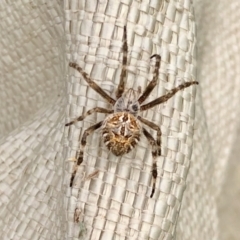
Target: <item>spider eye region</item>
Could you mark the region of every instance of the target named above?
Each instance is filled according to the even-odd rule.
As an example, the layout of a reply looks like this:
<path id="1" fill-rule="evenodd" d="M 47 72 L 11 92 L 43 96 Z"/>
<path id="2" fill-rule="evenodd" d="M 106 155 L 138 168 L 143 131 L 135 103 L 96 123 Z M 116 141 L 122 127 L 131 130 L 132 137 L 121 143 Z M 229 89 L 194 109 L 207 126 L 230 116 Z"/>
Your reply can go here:
<path id="1" fill-rule="evenodd" d="M 124 96 L 120 98 L 116 101 L 116 103 L 114 107 L 114 111 L 117 112 L 128 112 L 134 115 L 135 116 L 137 116 L 140 108 L 140 105 L 136 99 L 133 100 L 135 101 L 125 98 L 124 97 Z"/>
<path id="2" fill-rule="evenodd" d="M 139 104 L 136 103 L 132 105 L 132 110 L 135 111 L 135 112 L 139 110 Z"/>
<path id="3" fill-rule="evenodd" d="M 136 91 L 132 88 L 131 88 L 125 92 L 120 98 L 118 98 L 114 106 L 114 111 L 117 112 L 128 112 L 134 115 L 135 116 L 137 116 L 140 108 L 140 103 L 139 105 L 138 98 L 139 92 Z"/>

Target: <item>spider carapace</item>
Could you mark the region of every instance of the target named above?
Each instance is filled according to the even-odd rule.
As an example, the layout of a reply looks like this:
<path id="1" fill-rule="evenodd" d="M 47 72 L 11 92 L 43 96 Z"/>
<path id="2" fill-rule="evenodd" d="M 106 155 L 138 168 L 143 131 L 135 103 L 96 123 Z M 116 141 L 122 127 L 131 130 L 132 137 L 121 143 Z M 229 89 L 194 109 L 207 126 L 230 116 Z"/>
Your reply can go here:
<path id="1" fill-rule="evenodd" d="M 81 139 L 80 149 L 76 154 L 76 163 L 70 181 L 70 187 L 72 187 L 78 167 L 83 161 L 84 150 L 86 143 L 87 137 L 96 130 L 101 128 L 102 132 L 102 137 L 105 144 L 110 151 L 117 156 L 120 156 L 131 151 L 137 144 L 142 134 L 146 137 L 152 148 L 152 155 L 153 159 L 152 170 L 153 183 L 150 197 L 153 197 L 155 191 L 157 175 L 157 156 L 161 156 L 161 130 L 158 125 L 140 116 L 140 112 L 147 110 L 165 102 L 178 92 L 178 91 L 198 83 L 198 81 L 186 82 L 171 90 L 166 94 L 146 104 L 142 104 L 147 98 L 157 84 L 161 59 L 160 55 L 156 54 L 151 57 L 156 59 L 153 77 L 142 94 L 138 91 L 131 89 L 125 91 L 127 59 L 128 48 L 127 41 L 127 31 L 125 25 L 123 33 L 123 48 L 122 69 L 119 84 L 116 93 L 116 100 L 107 94 L 100 86 L 96 84 L 80 66 L 76 63 L 70 63 L 69 66 L 79 71 L 88 85 L 92 88 L 108 102 L 112 105 L 111 109 L 96 107 L 92 109 L 65 125 L 68 126 L 82 120 L 89 115 L 96 112 L 108 114 L 106 118 L 85 130 Z M 142 124 L 153 129 L 157 132 L 156 140 Z"/>

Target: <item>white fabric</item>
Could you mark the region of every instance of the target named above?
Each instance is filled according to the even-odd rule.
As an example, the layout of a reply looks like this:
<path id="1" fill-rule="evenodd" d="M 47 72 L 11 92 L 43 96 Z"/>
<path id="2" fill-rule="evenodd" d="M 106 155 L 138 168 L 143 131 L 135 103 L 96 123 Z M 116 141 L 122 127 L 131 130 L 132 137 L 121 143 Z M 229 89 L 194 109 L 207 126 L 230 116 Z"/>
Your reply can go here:
<path id="1" fill-rule="evenodd" d="M 239 213 L 237 197 L 230 199 L 226 196 L 226 190 L 233 194 L 236 187 L 231 179 L 239 179 L 237 172 L 238 146 L 239 114 L 239 40 L 239 0 L 203 1 L 196 0 L 194 4 L 188 0 L 115 1 L 66 0 L 62 1 L 17 1 L 4 1 L 0 2 L 0 47 L 1 51 L 0 132 L 0 219 L 1 239 L 7 240 L 64 239 L 201 239 L 237 239 L 239 229 L 227 219 L 226 207 L 233 205 Z M 123 27 L 126 23 L 127 27 L 129 55 L 127 87 L 144 88 L 152 76 L 154 61 L 148 58 L 155 53 L 161 54 L 162 58 L 158 85 L 148 100 L 152 100 L 185 81 L 199 80 L 200 85 L 191 87 L 179 93 L 166 103 L 146 112 L 142 115 L 162 127 L 162 156 L 157 159 L 158 167 L 157 189 L 154 197 L 150 200 L 152 159 L 151 150 L 146 139 L 142 138 L 137 149 L 119 159 L 109 153 L 101 141 L 101 135 L 98 131 L 88 138 L 83 161 L 78 170 L 73 189 L 68 187 L 74 164 L 71 160 L 79 148 L 79 140 L 85 129 L 95 123 L 104 119 L 104 114 L 94 114 L 73 126 L 65 127 L 64 123 L 97 106 L 109 108 L 109 104 L 90 88 L 78 72 L 68 67 L 70 61 L 77 62 L 103 89 L 114 97 L 121 70 Z M 230 174 L 226 173 L 230 165 Z"/>

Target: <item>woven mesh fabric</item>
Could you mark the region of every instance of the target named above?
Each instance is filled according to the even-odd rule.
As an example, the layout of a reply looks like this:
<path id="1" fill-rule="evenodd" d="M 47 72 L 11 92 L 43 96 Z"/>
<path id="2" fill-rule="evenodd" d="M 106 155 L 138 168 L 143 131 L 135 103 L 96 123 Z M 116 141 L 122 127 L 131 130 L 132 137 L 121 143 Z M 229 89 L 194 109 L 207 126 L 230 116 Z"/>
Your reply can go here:
<path id="1" fill-rule="evenodd" d="M 2 239 L 19 239 L 23 240 L 48 239 L 172 239 L 219 239 L 217 208 L 217 198 L 221 193 L 227 166 L 231 148 L 234 144 L 237 126 L 239 85 L 236 53 L 238 49 L 237 37 L 227 38 L 231 31 L 238 30 L 237 15 L 232 14 L 234 8 L 237 8 L 237 0 L 230 5 L 227 0 L 220 2 L 195 1 L 196 16 L 195 20 L 192 2 L 188 0 L 174 1 L 147 0 L 142 2 L 131 0 L 115 1 L 72 0 L 58 1 L 19 1 L 5 2 L 0 3 L 1 26 L 0 24 L 1 74 L 0 109 L 1 113 L 0 124 L 0 187 L 0 226 Z M 144 89 L 152 76 L 154 61 L 148 58 L 155 53 L 161 54 L 162 59 L 159 77 L 159 83 L 148 99 L 152 100 L 183 82 L 198 79 L 200 86 L 194 86 L 180 92 L 166 103 L 146 112 L 142 115 L 162 127 L 162 156 L 158 158 L 158 174 L 156 191 L 153 199 L 149 198 L 151 191 L 151 175 L 152 161 L 151 150 L 146 139 L 142 137 L 138 147 L 130 153 L 118 158 L 109 153 L 101 140 L 101 135 L 98 130 L 88 138 L 84 154 L 84 161 L 78 169 L 73 189 L 68 187 L 74 163 L 71 159 L 79 148 L 79 142 L 84 130 L 95 123 L 104 119 L 104 114 L 93 114 L 81 122 L 66 128 L 64 123 L 97 106 L 107 108 L 111 106 L 88 86 L 80 74 L 75 70 L 68 67 L 69 61 L 76 62 L 107 92 L 114 97 L 121 70 L 123 28 L 126 23 L 129 45 L 127 88 L 140 86 Z M 224 23 L 219 12 L 232 16 Z M 198 35 L 198 66 L 196 62 L 195 48 Z M 196 37 L 196 19 L 199 31 Z M 199 73 L 196 78 L 196 67 Z"/>

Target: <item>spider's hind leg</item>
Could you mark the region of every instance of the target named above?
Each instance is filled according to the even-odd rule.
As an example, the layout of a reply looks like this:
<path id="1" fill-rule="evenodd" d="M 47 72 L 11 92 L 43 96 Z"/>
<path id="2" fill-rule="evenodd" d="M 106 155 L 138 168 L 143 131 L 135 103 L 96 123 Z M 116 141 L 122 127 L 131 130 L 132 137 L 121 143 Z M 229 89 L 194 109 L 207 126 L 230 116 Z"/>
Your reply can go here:
<path id="1" fill-rule="evenodd" d="M 158 154 L 157 145 L 156 141 L 154 139 L 150 133 L 144 128 L 143 129 L 143 133 L 151 145 L 152 147 L 152 151 L 153 161 L 152 170 L 153 184 L 152 191 L 150 197 L 151 198 L 152 198 L 155 192 L 156 184 L 157 174 L 158 176 L 157 167 L 157 161 L 156 159 Z"/>
<path id="2" fill-rule="evenodd" d="M 70 183 L 70 187 L 72 187 L 74 179 L 78 169 L 79 165 L 82 163 L 83 159 L 84 147 L 85 149 L 87 137 L 96 130 L 101 127 L 103 122 L 102 121 L 92 126 L 85 130 L 83 135 L 81 139 L 80 152 L 77 152 L 76 156 L 77 162 L 74 168 L 71 178 Z"/>
<path id="3" fill-rule="evenodd" d="M 161 134 L 162 136 L 161 128 L 159 126 L 152 122 L 139 116 L 138 115 L 138 119 L 143 123 L 154 130 L 157 131 L 157 138 L 156 142 L 157 148 L 157 155 L 160 156 L 161 156 Z"/>

